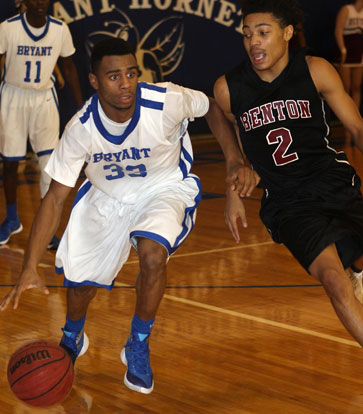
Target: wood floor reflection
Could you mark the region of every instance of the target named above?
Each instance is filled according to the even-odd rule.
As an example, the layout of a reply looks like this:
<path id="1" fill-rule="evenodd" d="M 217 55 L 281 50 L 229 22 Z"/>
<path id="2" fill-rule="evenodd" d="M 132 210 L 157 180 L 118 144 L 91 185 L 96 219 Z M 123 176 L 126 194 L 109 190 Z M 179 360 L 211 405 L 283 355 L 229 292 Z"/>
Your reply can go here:
<path id="1" fill-rule="evenodd" d="M 86 331 L 90 339 L 90 350 L 77 361 L 75 383 L 71 394 L 62 404 L 42 411 L 51 414 L 115 413 L 135 414 L 361 414 L 363 410 L 363 353 L 359 346 L 346 332 L 337 318 L 321 286 L 296 263 L 285 247 L 273 243 L 259 219 L 258 213 L 261 190 L 257 189 L 246 203 L 249 225 L 248 230 L 241 230 L 242 240 L 237 246 L 224 223 L 224 164 L 218 147 L 213 139 L 194 140 L 196 162 L 193 171 L 202 178 L 204 198 L 198 211 L 197 223 L 190 237 L 168 262 L 168 287 L 155 323 L 150 343 L 152 365 L 155 377 L 155 391 L 147 396 L 130 391 L 123 384 L 124 368 L 120 361 L 119 355 L 128 333 L 135 302 L 134 282 L 138 269 L 137 258 L 134 251 L 120 273 L 112 292 L 100 289 L 87 315 Z M 46 252 L 39 269 L 50 287 L 51 294 L 45 297 L 37 290 L 26 292 L 17 311 L 8 310 L 0 314 L 0 414 L 26 414 L 39 413 L 39 409 L 28 408 L 11 394 L 6 377 L 7 362 L 12 352 L 26 341 L 37 338 L 59 340 L 65 316 L 65 290 L 62 286 L 62 279 L 54 273 L 54 252 Z M 16 279 L 20 271 L 32 219 L 39 204 L 38 173 L 36 164 L 30 160 L 20 166 L 19 209 L 24 231 L 12 238 L 9 244 L 0 248 L 0 296 L 4 296 Z M 363 157 L 355 147 L 345 146 L 348 156 L 363 178 Z M 72 196 L 67 203 L 59 234 L 64 228 L 72 203 Z M 0 201 L 4 207 L 4 198 L 1 192 Z"/>

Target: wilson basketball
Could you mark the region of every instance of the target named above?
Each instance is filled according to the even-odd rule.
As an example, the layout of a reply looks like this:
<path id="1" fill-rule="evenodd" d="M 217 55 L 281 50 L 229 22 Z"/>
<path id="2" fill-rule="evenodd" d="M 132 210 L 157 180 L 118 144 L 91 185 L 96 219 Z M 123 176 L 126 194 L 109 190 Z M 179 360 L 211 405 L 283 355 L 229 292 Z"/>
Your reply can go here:
<path id="1" fill-rule="evenodd" d="M 46 340 L 37 340 L 24 345 L 14 352 L 9 361 L 7 371 L 8 381 L 11 389 L 15 396 L 25 403 L 33 406 L 44 407 L 48 407 L 60 402 L 68 395 L 72 387 L 74 375 L 73 364 L 68 354 L 64 349 L 54 342 Z"/>

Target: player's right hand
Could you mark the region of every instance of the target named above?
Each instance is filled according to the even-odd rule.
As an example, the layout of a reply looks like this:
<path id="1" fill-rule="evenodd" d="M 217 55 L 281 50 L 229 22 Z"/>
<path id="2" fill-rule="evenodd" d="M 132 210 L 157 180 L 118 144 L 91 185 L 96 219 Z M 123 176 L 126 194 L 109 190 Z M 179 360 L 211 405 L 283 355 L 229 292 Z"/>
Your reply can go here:
<path id="1" fill-rule="evenodd" d="M 44 284 L 38 273 L 36 271 L 24 269 L 17 281 L 15 285 L 7 295 L 3 299 L 0 305 L 0 311 L 4 311 L 8 307 L 11 302 L 13 302 L 13 309 L 16 309 L 18 306 L 20 297 L 22 293 L 26 290 L 33 288 L 39 288 L 45 294 L 49 294 L 49 290 Z"/>
<path id="2" fill-rule="evenodd" d="M 239 220 L 241 220 L 242 226 L 246 229 L 248 225 L 247 221 L 245 208 L 242 200 L 237 192 L 232 190 L 227 190 L 227 196 L 224 215 L 225 215 L 225 221 L 233 236 L 236 242 L 239 243 L 240 241 L 240 237 L 239 233 L 238 224 Z"/>

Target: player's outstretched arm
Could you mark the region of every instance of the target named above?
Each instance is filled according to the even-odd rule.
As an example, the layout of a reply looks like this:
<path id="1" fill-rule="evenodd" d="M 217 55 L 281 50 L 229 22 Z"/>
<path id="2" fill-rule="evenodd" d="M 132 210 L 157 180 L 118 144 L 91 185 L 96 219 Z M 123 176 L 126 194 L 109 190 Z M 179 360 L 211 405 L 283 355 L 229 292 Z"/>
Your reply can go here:
<path id="1" fill-rule="evenodd" d="M 226 160 L 227 176 L 226 182 L 228 187 L 237 191 L 241 197 L 250 196 L 252 192 L 259 182 L 259 176 L 252 170 L 248 161 L 245 157 L 240 147 L 236 133 L 236 123 L 235 118 L 231 111 L 230 104 L 230 96 L 225 76 L 221 76 L 216 82 L 214 86 L 214 92 L 215 100 L 214 107 L 212 100 L 210 110 L 211 116 L 216 124 L 216 131 L 211 128 L 219 143 L 223 151 Z"/>
<path id="2" fill-rule="evenodd" d="M 15 285 L 7 295 L 3 299 L 0 305 L 0 310 L 3 311 L 7 308 L 10 303 L 13 302 L 13 309 L 16 309 L 18 306 L 20 297 L 23 292 L 28 289 L 34 288 L 38 288 L 45 294 L 49 294 L 49 291 L 45 285 L 37 272 L 31 269 L 27 270 L 25 268 L 22 272 Z"/>
<path id="3" fill-rule="evenodd" d="M 72 188 L 52 180 L 50 187 L 46 195 L 42 201 L 38 211 L 34 219 L 28 242 L 28 245 L 25 257 L 22 271 L 15 285 L 7 295 L 2 300 L 0 306 L 0 310 L 3 311 L 13 302 L 13 307 L 15 310 L 18 306 L 20 297 L 25 290 L 33 288 L 40 288 L 43 293 L 47 294 L 49 293 L 37 271 L 37 267 L 52 237 L 55 233 L 59 225 L 64 202 Z"/>
<path id="4" fill-rule="evenodd" d="M 363 120 L 361 115 L 357 106 L 350 96 L 345 91 L 342 81 L 334 67 L 324 59 L 316 57 L 308 57 L 307 61 L 313 81 L 319 93 L 321 94 L 335 114 L 345 127 L 351 134 L 354 141 L 358 148 L 363 152 Z"/>

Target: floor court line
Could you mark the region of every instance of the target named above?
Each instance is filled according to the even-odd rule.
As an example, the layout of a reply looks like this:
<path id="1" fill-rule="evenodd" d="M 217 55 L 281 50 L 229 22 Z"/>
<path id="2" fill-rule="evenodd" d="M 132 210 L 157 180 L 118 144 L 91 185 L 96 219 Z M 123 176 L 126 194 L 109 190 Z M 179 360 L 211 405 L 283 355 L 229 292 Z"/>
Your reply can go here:
<path id="1" fill-rule="evenodd" d="M 184 303 L 193 306 L 233 316 L 244 319 L 253 321 L 275 327 L 313 336 L 339 343 L 361 348 L 357 342 L 310 330 L 291 325 L 286 324 L 238 312 L 198 302 L 183 298 L 176 297 L 165 293 L 164 298 L 178 302 Z M 225 248 L 209 250 L 205 251 L 175 255 L 172 255 L 171 258 L 175 258 L 199 255 L 233 250 L 264 245 L 275 244 L 272 240 L 271 242 L 267 242 L 248 245 L 244 245 Z M 125 264 L 137 264 L 139 260 L 126 262 Z M 41 263 L 39 267 L 52 267 L 52 266 Z M 115 285 L 124 286 L 129 286 L 116 281 Z"/>
<path id="2" fill-rule="evenodd" d="M 174 254 L 169 257 L 170 259 L 177 258 L 195 256 L 207 254 L 224 252 L 229 251 L 237 250 L 254 247 L 258 247 L 260 246 L 276 244 L 276 243 L 272 241 L 267 241 L 269 242 L 255 243 L 256 244 L 240 245 L 236 246 L 217 249 L 206 250 L 202 251 L 189 253 L 179 254 Z M 133 261 L 128 261 L 123 265 L 132 264 L 137 264 L 139 263 L 138 259 Z"/>
<path id="3" fill-rule="evenodd" d="M 302 334 L 309 335 L 328 340 L 356 347 L 361 348 L 361 347 L 357 342 L 350 340 L 306 329 L 295 326 L 282 323 L 238 312 L 202 303 L 183 298 L 176 297 L 171 295 L 165 294 L 164 297 L 170 300 L 183 303 L 197 307 L 209 310 L 252 321 L 291 331 L 297 332 Z"/>
<path id="4" fill-rule="evenodd" d="M 347 345 L 359 348 L 362 348 L 357 342 L 350 340 L 318 332 L 303 328 L 270 320 L 259 317 L 254 316 L 243 313 L 230 310 L 194 301 L 188 299 L 182 298 L 167 294 L 164 294 L 164 298 L 177 302 L 212 311 L 222 313 L 227 315 L 236 317 L 279 328 L 303 334 L 312 336 Z M 124 286 L 130 286 L 119 282 L 116 282 L 115 285 Z"/>

